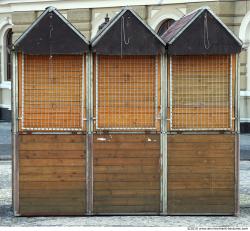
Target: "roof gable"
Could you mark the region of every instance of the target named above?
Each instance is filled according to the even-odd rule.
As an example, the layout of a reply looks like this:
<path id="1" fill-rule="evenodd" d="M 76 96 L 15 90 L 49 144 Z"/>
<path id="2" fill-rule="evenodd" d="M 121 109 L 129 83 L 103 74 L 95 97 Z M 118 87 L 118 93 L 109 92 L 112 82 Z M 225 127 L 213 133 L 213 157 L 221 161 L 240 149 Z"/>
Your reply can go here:
<path id="1" fill-rule="evenodd" d="M 89 49 L 89 43 L 83 35 L 76 29 L 53 7 L 48 7 L 37 19 L 17 40 L 14 46 L 16 50 L 20 50 L 25 53 L 32 54 L 81 54 L 85 52 Z"/>
<path id="2" fill-rule="evenodd" d="M 228 54 L 239 53 L 241 50 L 242 44 L 240 40 L 230 31 L 224 23 L 207 8 L 203 8 L 195 11 L 185 16 L 173 24 L 162 36 L 163 40 L 167 43 L 167 49 L 169 54 L 183 55 L 188 54 Z"/>
<path id="3" fill-rule="evenodd" d="M 100 54 L 123 55 L 146 55 L 157 54 L 165 52 L 165 42 L 146 24 L 135 14 L 133 10 L 126 8 L 124 8 L 121 12 L 116 15 L 109 23 L 105 25 L 103 29 L 98 32 L 96 36 L 92 39 L 91 44 L 93 51 Z"/>
<path id="4" fill-rule="evenodd" d="M 188 27 L 191 22 L 192 22 L 191 20 L 198 16 L 201 12 L 201 10 L 197 10 L 193 12 L 192 12 L 189 14 L 184 16 L 172 24 L 165 33 L 161 36 L 163 40 L 167 43 L 171 42 L 173 39 L 184 31 L 186 27 Z"/>

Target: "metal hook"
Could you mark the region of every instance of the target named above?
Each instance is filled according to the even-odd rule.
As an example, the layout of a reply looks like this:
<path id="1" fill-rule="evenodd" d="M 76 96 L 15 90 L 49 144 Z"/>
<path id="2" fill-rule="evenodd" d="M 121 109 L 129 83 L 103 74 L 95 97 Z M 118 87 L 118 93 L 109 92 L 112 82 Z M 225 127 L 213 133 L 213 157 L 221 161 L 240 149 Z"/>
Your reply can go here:
<path id="1" fill-rule="evenodd" d="M 126 36 L 125 25 L 125 21 L 124 16 L 122 16 L 121 21 L 121 42 L 120 40 L 121 46 L 121 56 L 122 58 L 123 50 L 123 42 L 126 46 L 127 45 L 130 43 L 130 37 L 127 38 L 127 42 L 126 40 Z"/>
<path id="2" fill-rule="evenodd" d="M 204 20 L 204 45 L 205 49 L 209 49 L 210 47 L 209 37 L 208 28 L 207 17 L 207 13 L 205 13 Z"/>

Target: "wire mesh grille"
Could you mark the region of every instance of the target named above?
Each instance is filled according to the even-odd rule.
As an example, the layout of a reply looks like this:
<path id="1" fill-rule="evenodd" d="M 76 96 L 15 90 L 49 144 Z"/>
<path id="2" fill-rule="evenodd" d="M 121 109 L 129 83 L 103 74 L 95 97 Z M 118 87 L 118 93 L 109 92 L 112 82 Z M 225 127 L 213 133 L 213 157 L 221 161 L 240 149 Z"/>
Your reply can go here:
<path id="1" fill-rule="evenodd" d="M 83 123 L 84 105 L 83 94 L 84 60 L 83 56 L 73 55 L 61 56 L 63 55 L 45 56 L 23 55 L 22 88 L 22 129 L 33 130 L 82 130 L 84 126 Z"/>
<path id="2" fill-rule="evenodd" d="M 96 67 L 97 78 L 96 79 L 96 93 L 97 125 L 97 129 L 155 129 L 156 125 L 156 118 L 155 114 L 157 106 L 157 62 L 155 56 L 97 56 Z"/>
<path id="3" fill-rule="evenodd" d="M 208 56 L 174 56 L 171 58 L 170 91 L 170 112 L 171 116 L 170 123 L 170 128 L 173 130 L 226 130 L 231 128 L 232 110 L 231 63 L 231 56 L 216 56 L 210 55 Z"/>

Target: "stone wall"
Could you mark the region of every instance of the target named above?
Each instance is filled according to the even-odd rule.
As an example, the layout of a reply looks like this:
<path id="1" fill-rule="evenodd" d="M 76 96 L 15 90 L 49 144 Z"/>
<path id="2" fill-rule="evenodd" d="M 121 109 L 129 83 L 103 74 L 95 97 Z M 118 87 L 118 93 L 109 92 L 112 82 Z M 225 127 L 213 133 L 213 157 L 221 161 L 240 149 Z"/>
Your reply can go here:
<path id="1" fill-rule="evenodd" d="M 0 62 L 0 121 L 5 120 L 9 121 L 11 117 L 10 117 L 11 97 L 10 82 L 8 82 L 7 84 L 5 75 L 6 69 L 5 63 L 2 61 L 4 60 L 2 56 L 3 56 L 6 51 L 5 46 L 4 38 L 7 32 L 11 26 L 10 24 L 10 20 L 9 19 L 11 15 L 7 13 L 3 13 L 1 14 L 0 15 Z"/>
<path id="2" fill-rule="evenodd" d="M 92 10 L 90 9 L 73 9 L 67 11 L 67 18 L 73 25 L 75 27 L 83 34 L 85 35 L 85 37 L 89 39 L 91 35 L 91 16 Z"/>
<path id="3" fill-rule="evenodd" d="M 244 2 L 226 1 L 219 1 L 214 2 L 191 3 L 183 4 L 160 5 L 142 6 L 133 6 L 132 8 L 139 14 L 142 19 L 152 25 L 154 21 L 158 18 L 170 15 L 169 11 L 179 19 L 183 14 L 191 12 L 193 10 L 203 6 L 209 6 L 220 18 L 233 32 L 238 35 L 241 21 L 244 16 L 246 12 L 246 8 L 244 6 Z M 58 9 L 76 28 L 88 38 L 92 38 L 95 34 L 99 24 L 103 22 L 107 12 L 109 16 L 112 17 L 122 8 L 120 7 L 115 7 L 113 8 L 105 8 L 83 9 L 74 9 L 62 10 Z M 11 16 L 12 18 L 14 35 L 13 40 L 15 41 L 27 27 L 42 13 L 39 11 L 26 11 L 21 12 L 13 12 Z M 250 9 L 250 2 L 249 7 Z"/>
<path id="4" fill-rule="evenodd" d="M 35 20 L 37 18 L 38 12 L 32 12 L 28 11 L 26 12 L 13 12 L 11 16 L 12 16 L 12 20 L 13 26 L 12 31 L 13 29 L 13 43 Z"/>

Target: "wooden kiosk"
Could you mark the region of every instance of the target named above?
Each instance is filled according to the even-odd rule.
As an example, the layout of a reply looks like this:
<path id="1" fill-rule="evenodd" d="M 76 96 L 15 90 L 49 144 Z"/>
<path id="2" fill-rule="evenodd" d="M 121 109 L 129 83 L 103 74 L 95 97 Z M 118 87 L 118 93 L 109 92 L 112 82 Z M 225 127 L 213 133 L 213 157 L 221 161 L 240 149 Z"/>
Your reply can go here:
<path id="1" fill-rule="evenodd" d="M 201 8 L 180 19 L 169 28 L 162 37 L 167 44 L 168 64 L 168 101 L 167 106 L 168 110 L 167 166 L 168 171 L 167 186 L 168 196 L 167 210 L 168 214 L 237 214 L 239 205 L 238 198 L 239 119 L 238 106 L 239 87 L 237 75 L 237 55 L 241 50 L 241 43 L 229 29 L 207 8 Z"/>
<path id="2" fill-rule="evenodd" d="M 89 49 L 88 41 L 54 8 L 48 7 L 16 42 L 15 46 L 16 52 L 14 56 L 15 73 L 16 77 L 13 81 L 13 149 L 14 156 L 13 161 L 14 170 L 13 179 L 14 195 L 13 193 L 15 215 L 83 215 L 85 208 L 85 171 L 86 127 L 85 121 L 86 115 L 85 89 L 86 73 L 86 54 Z"/>
<path id="3" fill-rule="evenodd" d="M 93 125 L 93 214 L 145 214 L 149 213 L 160 214 L 160 189 L 161 185 L 160 166 L 160 111 L 161 103 L 160 99 L 161 93 L 161 57 L 165 52 L 165 44 L 157 34 L 150 28 L 130 9 L 125 8 L 114 17 L 97 35 L 91 42 L 93 57 L 93 78 L 94 82 L 93 93 L 94 116 L 95 120 Z"/>
<path id="4" fill-rule="evenodd" d="M 148 214 L 157 215 L 234 215 L 238 213 L 239 116 L 238 109 L 239 85 L 237 75 L 237 55 L 241 50 L 241 43 L 225 25 L 207 8 L 199 9 L 185 16 L 175 23 L 160 37 L 132 10 L 126 7 L 112 19 L 104 24 L 90 43 L 54 8 L 49 7 L 16 42 L 14 55 L 13 102 L 13 201 L 15 216 L 66 215 L 144 215 Z"/>

